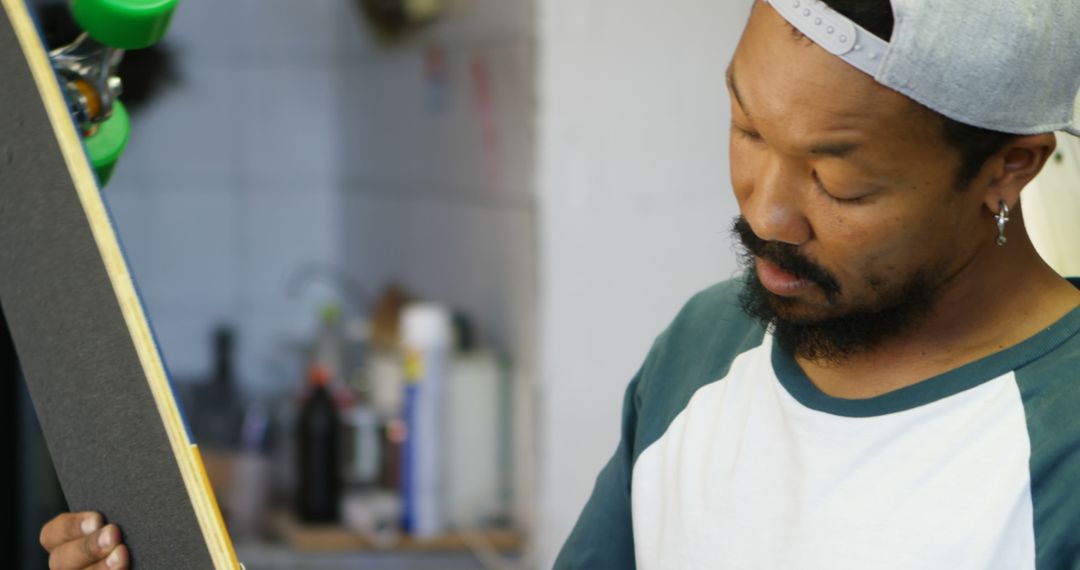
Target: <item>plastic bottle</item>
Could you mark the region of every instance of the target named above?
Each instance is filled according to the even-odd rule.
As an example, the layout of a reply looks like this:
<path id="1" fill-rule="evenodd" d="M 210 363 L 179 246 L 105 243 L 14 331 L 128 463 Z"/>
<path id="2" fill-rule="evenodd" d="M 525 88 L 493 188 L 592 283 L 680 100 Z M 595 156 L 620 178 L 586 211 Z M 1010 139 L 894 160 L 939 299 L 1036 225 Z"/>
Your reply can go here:
<path id="1" fill-rule="evenodd" d="M 338 435 L 340 431 L 340 419 L 332 396 L 328 388 L 330 377 L 325 369 L 316 365 L 309 370 L 309 382 L 310 390 L 302 406 L 299 423 L 298 439 L 299 451 L 299 476 L 298 517 L 305 522 L 334 522 L 338 520 L 340 499 L 339 470 L 339 452 Z"/>
<path id="2" fill-rule="evenodd" d="M 402 334 L 406 383 L 404 413 L 406 436 L 402 455 L 403 499 L 403 528 L 411 535 L 423 538 L 436 537 L 445 531 L 442 438 L 444 429 L 443 400 L 452 335 L 450 311 L 440 305 L 417 303 L 407 307 L 402 316 Z"/>

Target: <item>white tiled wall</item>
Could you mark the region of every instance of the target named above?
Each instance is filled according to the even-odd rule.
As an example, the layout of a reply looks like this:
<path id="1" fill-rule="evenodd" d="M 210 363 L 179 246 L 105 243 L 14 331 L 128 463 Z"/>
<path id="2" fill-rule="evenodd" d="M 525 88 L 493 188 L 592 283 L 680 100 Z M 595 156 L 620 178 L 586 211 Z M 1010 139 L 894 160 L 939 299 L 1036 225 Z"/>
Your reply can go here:
<path id="1" fill-rule="evenodd" d="M 178 377 L 200 373 L 209 363 L 205 328 L 222 319 L 241 325 L 244 381 L 259 382 L 256 339 L 279 331 L 295 336 L 309 329 L 319 299 L 289 299 L 283 285 L 290 273 L 309 260 L 341 266 L 372 290 L 394 278 L 426 295 L 456 303 L 474 314 L 488 337 L 508 351 L 521 335 L 510 324 L 510 305 L 523 299 L 500 293 L 511 280 L 524 280 L 514 290 L 529 296 L 531 269 L 523 270 L 532 253 L 531 185 L 533 92 L 530 8 L 526 0 L 478 0 L 462 4 L 443 22 L 396 46 L 379 47 L 363 24 L 355 0 L 187 0 L 180 5 L 167 40 L 176 54 L 181 80 L 134 120 L 133 141 L 106 193 L 168 358 Z M 489 108 L 478 107 L 474 67 L 487 66 L 491 96 Z M 428 53 L 441 51 L 446 65 L 441 88 L 425 72 Z M 497 147 L 485 154 L 483 126 L 496 130 Z"/>
<path id="2" fill-rule="evenodd" d="M 240 377 L 251 388 L 276 388 L 299 381 L 281 370 L 282 348 L 312 333 L 319 305 L 334 289 L 326 286 L 290 294 L 285 286 L 294 272 L 313 263 L 342 270 L 370 291 L 396 280 L 424 297 L 449 303 L 474 317 L 481 337 L 515 360 L 519 386 L 516 421 L 531 423 L 529 376 L 535 350 L 535 231 L 533 185 L 535 99 L 532 0 L 461 0 L 444 20 L 399 44 L 385 47 L 374 40 L 360 16 L 357 0 L 182 0 L 168 37 L 178 61 L 181 79 L 133 121 L 132 142 L 106 194 L 169 365 L 178 379 L 202 374 L 210 367 L 209 334 L 215 323 L 230 322 L 239 327 Z M 535 444 L 518 444 L 518 477 L 526 478 Z M 428 67 L 433 54 L 442 54 L 442 73 L 434 77 Z"/>
<path id="3" fill-rule="evenodd" d="M 447 302 L 474 318 L 480 338 L 511 358 L 515 368 L 514 387 L 516 518 L 525 526 L 530 519 L 531 481 L 535 468 L 533 373 L 536 348 L 536 226 L 534 202 L 535 110 L 535 67 L 533 63 L 532 0 L 474 0 L 453 3 L 447 18 L 412 41 L 352 62 L 349 72 L 340 76 L 338 129 L 341 186 L 344 190 L 341 225 L 348 268 L 368 285 L 375 288 L 390 280 L 399 281 L 421 296 Z M 434 77 L 427 66 L 435 53 L 442 59 L 442 72 Z"/>
<path id="4" fill-rule="evenodd" d="M 264 382 L 266 345 L 274 338 L 298 336 L 313 327 L 318 299 L 290 299 L 284 284 L 291 272 L 306 262 L 343 263 L 340 231 L 341 199 L 337 126 L 338 75 L 347 72 L 349 54 L 359 53 L 367 40 L 353 5 L 346 0 L 311 0 L 302 3 L 264 0 L 186 0 L 180 4 L 167 40 L 175 55 L 180 80 L 162 91 L 160 98 L 133 119 L 132 139 L 106 195 L 167 360 L 179 380 L 205 373 L 210 366 L 209 337 L 213 325 L 227 321 L 239 329 L 239 373 L 244 382 L 256 386 Z"/>

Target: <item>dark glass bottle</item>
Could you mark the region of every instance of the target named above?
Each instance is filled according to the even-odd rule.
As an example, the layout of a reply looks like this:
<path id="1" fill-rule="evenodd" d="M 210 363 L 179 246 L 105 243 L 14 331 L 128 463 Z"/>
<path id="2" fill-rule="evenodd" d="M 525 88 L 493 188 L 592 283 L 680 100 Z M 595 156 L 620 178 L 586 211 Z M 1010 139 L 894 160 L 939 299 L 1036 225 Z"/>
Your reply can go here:
<path id="1" fill-rule="evenodd" d="M 325 369 L 313 366 L 309 374 L 309 391 L 302 407 L 298 425 L 299 474 L 298 517 L 305 522 L 334 522 L 338 520 L 339 510 L 339 450 L 338 435 L 340 431 L 340 420 L 336 406 L 328 388 L 329 376 Z"/>
<path id="2" fill-rule="evenodd" d="M 243 408 L 238 384 L 234 371 L 235 332 L 228 326 L 220 326 L 213 333 L 213 370 L 208 380 L 192 388 L 192 404 L 189 409 L 195 439 L 202 448 L 230 452 L 239 447 Z"/>

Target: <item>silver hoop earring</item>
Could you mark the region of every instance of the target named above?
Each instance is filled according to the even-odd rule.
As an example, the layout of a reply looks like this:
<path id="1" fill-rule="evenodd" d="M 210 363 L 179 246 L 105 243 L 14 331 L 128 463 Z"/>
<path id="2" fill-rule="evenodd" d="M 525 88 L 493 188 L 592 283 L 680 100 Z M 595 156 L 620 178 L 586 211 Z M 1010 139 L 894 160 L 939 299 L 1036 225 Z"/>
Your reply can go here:
<path id="1" fill-rule="evenodd" d="M 1000 212 L 994 216 L 996 223 L 998 235 L 996 242 L 998 246 L 1002 246 L 1006 245 L 1007 241 L 1005 234 L 1005 229 L 1010 219 L 1009 215 L 1010 211 L 1005 201 L 1001 199 L 1000 204 Z"/>

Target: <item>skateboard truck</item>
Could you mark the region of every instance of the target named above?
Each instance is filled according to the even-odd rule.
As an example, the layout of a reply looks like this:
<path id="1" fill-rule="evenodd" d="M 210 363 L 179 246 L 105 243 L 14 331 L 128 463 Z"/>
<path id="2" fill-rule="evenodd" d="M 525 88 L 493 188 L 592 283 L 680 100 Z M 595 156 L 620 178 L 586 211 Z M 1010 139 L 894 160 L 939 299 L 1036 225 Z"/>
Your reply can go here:
<path id="1" fill-rule="evenodd" d="M 70 0 L 71 14 L 84 32 L 73 43 L 51 50 L 49 56 L 53 67 L 58 75 L 73 120 L 82 135 L 88 157 L 102 187 L 106 184 L 127 142 L 130 131 L 130 122 L 125 108 L 117 98 L 123 89 L 116 71 L 125 50 L 139 49 L 151 46 L 164 36 L 178 0 Z"/>
<path id="2" fill-rule="evenodd" d="M 73 119 L 84 136 L 93 136 L 99 123 L 111 118 L 115 100 L 122 92 L 122 82 L 115 73 L 124 51 L 97 42 L 87 33 L 82 33 L 74 42 L 51 51 L 49 55 L 54 68 L 62 80 L 62 86 Z"/>

